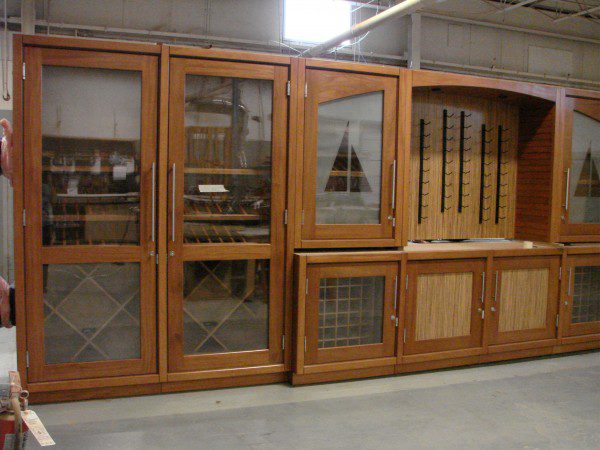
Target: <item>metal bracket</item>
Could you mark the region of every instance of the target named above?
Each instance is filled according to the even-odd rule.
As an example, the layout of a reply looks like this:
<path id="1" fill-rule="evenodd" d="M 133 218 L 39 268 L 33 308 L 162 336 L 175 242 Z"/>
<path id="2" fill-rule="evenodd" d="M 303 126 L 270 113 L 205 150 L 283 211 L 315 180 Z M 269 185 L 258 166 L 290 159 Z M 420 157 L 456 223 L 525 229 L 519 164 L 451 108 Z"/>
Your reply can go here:
<path id="1" fill-rule="evenodd" d="M 23 62 L 22 67 L 22 79 L 25 80 L 26 78 L 26 64 L 27 63 Z"/>
<path id="2" fill-rule="evenodd" d="M 288 97 L 291 95 L 291 82 L 289 79 L 286 84 L 286 93 Z"/>

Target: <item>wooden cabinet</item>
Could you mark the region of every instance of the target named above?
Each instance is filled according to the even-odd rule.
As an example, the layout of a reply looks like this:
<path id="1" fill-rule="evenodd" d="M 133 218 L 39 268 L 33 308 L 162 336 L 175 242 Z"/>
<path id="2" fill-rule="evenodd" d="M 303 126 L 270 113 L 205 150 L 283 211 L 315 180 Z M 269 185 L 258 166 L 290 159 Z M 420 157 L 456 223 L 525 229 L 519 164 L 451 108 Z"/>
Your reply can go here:
<path id="1" fill-rule="evenodd" d="M 563 156 L 564 176 L 561 232 L 562 240 L 567 241 L 600 241 L 600 98 L 583 98 L 579 96 L 566 95 L 565 99 L 564 114 L 564 152 Z"/>
<path id="2" fill-rule="evenodd" d="M 398 76 L 357 73 L 348 73 L 309 67 L 306 71 L 306 93 L 304 101 L 303 162 L 299 218 L 301 222 L 301 247 L 359 247 L 390 246 L 395 244 L 397 217 L 397 181 L 399 176 L 397 146 Z"/>
<path id="3" fill-rule="evenodd" d="M 43 382 L 157 373 L 155 262 L 156 241 L 154 208 L 156 167 L 158 57 L 150 55 L 81 50 L 69 50 L 29 46 L 24 49 L 25 66 L 23 124 L 24 195 L 25 285 L 27 326 L 28 382 Z"/>
<path id="4" fill-rule="evenodd" d="M 457 260 L 409 261 L 407 269 L 408 278 L 404 320 L 405 334 L 403 350 L 405 355 L 446 351 L 480 347 L 482 343 L 482 329 L 484 301 L 483 281 L 484 277 L 485 260 L 481 259 Z"/>
<path id="5" fill-rule="evenodd" d="M 170 60 L 169 93 L 168 283 L 168 369 L 170 373 L 204 371 L 280 364 L 275 370 L 283 370 L 283 326 L 284 226 L 287 124 L 286 84 L 289 76 L 286 66 L 177 57 Z"/>
<path id="6" fill-rule="evenodd" d="M 366 252 L 361 254 L 351 253 L 296 254 L 296 291 L 298 295 L 296 313 L 298 320 L 297 333 L 297 352 L 295 373 L 305 373 L 366 367 L 377 365 L 393 364 L 397 321 L 396 317 L 399 261 L 399 252 Z"/>
<path id="7" fill-rule="evenodd" d="M 490 344 L 500 344 L 556 338 L 559 285 L 559 270 L 560 256 L 533 257 L 517 257 L 495 258 L 493 262 L 493 291 L 489 318 L 491 331 L 490 336 Z"/>
<path id="8" fill-rule="evenodd" d="M 563 336 L 576 336 L 600 333 L 600 253 L 589 254 L 571 255 L 567 257 L 567 267 L 563 271 L 567 278 L 567 286 L 566 293 L 563 298 L 565 317 L 565 328 L 563 328 Z"/>

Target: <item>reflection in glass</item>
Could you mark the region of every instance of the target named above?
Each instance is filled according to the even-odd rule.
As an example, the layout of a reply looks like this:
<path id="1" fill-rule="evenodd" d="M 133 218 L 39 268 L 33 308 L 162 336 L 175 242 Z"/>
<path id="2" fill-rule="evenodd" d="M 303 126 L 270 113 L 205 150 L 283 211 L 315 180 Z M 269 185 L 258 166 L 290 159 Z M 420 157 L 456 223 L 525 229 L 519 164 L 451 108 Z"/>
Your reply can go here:
<path id="1" fill-rule="evenodd" d="M 224 242 L 270 242 L 271 176 L 272 81 L 234 78 L 187 75 L 185 89 L 185 122 L 186 144 L 185 154 L 184 243 Z"/>
<path id="2" fill-rule="evenodd" d="M 139 229 L 141 74 L 133 71 L 43 66 L 42 73 L 42 189 L 43 245 L 135 244 L 139 242 Z"/>
<path id="3" fill-rule="evenodd" d="M 264 349 L 268 348 L 269 266 L 269 260 L 237 260 L 233 261 L 197 261 L 184 263 L 184 354 L 202 354 L 234 352 Z"/>
<path id="4" fill-rule="evenodd" d="M 573 297 L 572 318 L 572 323 L 583 323 L 600 321 L 600 266 L 577 266 L 574 272 Z"/>
<path id="5" fill-rule="evenodd" d="M 135 263 L 101 263 L 99 264 L 51 264 L 43 266 L 44 338 L 45 362 L 50 364 L 129 359 L 140 358 L 140 282 L 139 265 Z"/>
<path id="6" fill-rule="evenodd" d="M 383 92 L 374 92 L 321 103 L 318 110 L 318 134 L 316 202 L 316 224 L 380 224 L 380 197 L 382 150 Z"/>
<path id="7" fill-rule="evenodd" d="M 571 169 L 569 215 L 569 222 L 574 223 L 600 223 L 600 122 L 584 114 L 574 111 L 573 116 L 573 133 L 572 138 Z"/>
<path id="8" fill-rule="evenodd" d="M 381 276 L 371 277 L 330 278 L 320 279 L 319 292 L 319 326 L 318 347 L 322 348 L 382 343 L 382 327 L 385 277 Z"/>

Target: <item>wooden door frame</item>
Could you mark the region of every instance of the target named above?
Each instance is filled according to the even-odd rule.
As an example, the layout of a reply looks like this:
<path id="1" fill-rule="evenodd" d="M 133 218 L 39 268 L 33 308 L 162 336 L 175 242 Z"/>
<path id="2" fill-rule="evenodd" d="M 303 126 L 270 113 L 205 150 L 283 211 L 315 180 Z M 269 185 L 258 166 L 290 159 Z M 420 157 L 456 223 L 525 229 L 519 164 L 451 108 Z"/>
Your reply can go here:
<path id="1" fill-rule="evenodd" d="M 463 259 L 408 261 L 406 271 L 408 278 L 405 300 L 404 325 L 406 332 L 406 338 L 403 344 L 403 356 L 407 356 L 438 352 L 447 352 L 460 350 L 481 348 L 483 343 L 483 320 L 482 313 L 484 306 L 483 276 L 485 272 L 486 262 L 485 257 L 475 259 Z M 448 338 L 432 339 L 419 342 L 415 340 L 416 324 L 416 302 L 418 277 L 422 274 L 442 274 L 445 273 L 473 273 L 473 283 L 471 307 L 471 335 Z"/>
<path id="2" fill-rule="evenodd" d="M 322 364 L 389 357 L 394 357 L 395 335 L 395 313 L 394 306 L 397 293 L 395 292 L 399 267 L 397 262 L 370 262 L 366 261 L 355 263 L 333 263 L 308 265 L 306 271 L 308 279 L 308 294 L 306 298 L 305 309 L 306 350 L 304 356 L 306 365 Z M 319 294 L 319 283 L 322 278 L 359 277 L 371 277 L 373 276 L 383 276 L 385 280 L 382 317 L 382 342 L 377 344 L 368 344 L 318 349 Z"/>
<path id="3" fill-rule="evenodd" d="M 491 307 L 494 307 L 495 311 L 490 308 L 488 341 L 489 345 L 510 344 L 520 342 L 553 339 L 557 337 L 557 329 L 556 320 L 558 311 L 559 293 L 559 278 L 560 256 L 525 256 L 523 257 L 498 257 L 493 259 L 491 275 L 492 279 L 492 294 L 490 299 Z M 501 308 L 499 301 L 502 287 L 501 276 L 503 270 L 533 269 L 548 268 L 548 291 L 545 326 L 543 328 L 526 330 L 498 332 Z"/>
<path id="4" fill-rule="evenodd" d="M 169 139 L 167 203 L 168 237 L 167 325 L 169 346 L 167 360 L 168 381 L 180 380 L 182 376 L 192 379 L 201 376 L 198 372 L 232 370 L 260 366 L 270 366 L 275 371 L 283 370 L 283 360 L 282 337 L 284 333 L 284 282 L 285 242 L 284 212 L 286 204 L 286 181 L 288 99 L 286 95 L 286 84 L 289 78 L 289 67 L 285 65 L 265 64 L 200 59 L 182 56 L 171 56 L 169 63 Z M 183 218 L 184 118 L 183 101 L 185 78 L 187 74 L 273 80 L 272 161 L 271 242 L 264 244 L 221 243 L 217 244 L 183 244 Z M 254 260 L 269 259 L 269 348 L 262 350 L 196 355 L 183 355 L 183 263 L 189 261 L 240 260 Z M 176 169 L 175 183 L 175 194 L 173 190 L 173 164 Z M 172 46 L 171 55 L 178 53 Z M 175 212 L 173 208 L 173 198 L 175 198 Z M 173 212 L 175 218 L 173 227 Z"/>
<path id="5" fill-rule="evenodd" d="M 156 349 L 155 260 L 156 242 L 152 242 L 152 212 L 150 199 L 152 190 L 152 164 L 156 162 L 157 132 L 158 58 L 154 56 L 89 50 L 71 50 L 31 46 L 25 48 L 23 53 L 27 68 L 27 77 L 23 83 L 23 132 L 24 172 L 30 174 L 25 180 L 24 191 L 40 194 L 24 196 L 24 207 L 30 212 L 27 225 L 24 230 L 26 312 L 28 324 L 27 349 L 29 356 L 28 381 L 41 382 L 99 377 L 152 374 L 156 372 Z M 41 109 L 41 71 L 42 65 L 138 71 L 142 74 L 141 85 L 142 92 L 141 111 L 146 112 L 141 116 L 140 191 L 140 245 L 87 245 L 42 247 L 42 226 L 41 209 L 41 154 L 42 150 Z M 80 363 L 44 364 L 44 317 L 42 297 L 42 264 L 76 264 L 101 262 L 134 262 L 140 265 L 140 358 L 131 360 L 118 360 Z"/>
<path id="6" fill-rule="evenodd" d="M 296 194 L 297 205 L 296 210 L 297 219 L 304 215 L 297 232 L 302 247 L 356 247 L 391 246 L 395 245 L 399 234 L 401 214 L 398 214 L 400 201 L 398 195 L 399 187 L 392 182 L 392 163 L 396 162 L 396 180 L 403 169 L 402 162 L 398 156 L 397 122 L 398 114 L 398 82 L 397 71 L 394 77 L 361 73 L 333 71 L 317 67 L 305 69 L 304 74 L 308 93 L 302 105 L 303 127 L 300 138 L 301 144 L 297 150 L 303 156 L 297 160 L 302 182 L 296 186 L 302 190 Z M 384 91 L 383 129 L 381 170 L 382 180 L 380 198 L 380 223 L 371 225 L 349 224 L 316 225 L 315 220 L 315 197 L 317 142 L 317 116 L 318 104 L 324 101 L 367 93 Z M 340 89 L 340 78 L 346 78 L 352 87 L 350 94 L 340 97 L 334 88 Z M 329 89 L 322 89 L 317 83 L 329 85 Z M 394 227 L 392 221 L 389 217 L 393 217 L 397 223 Z M 347 89 L 347 83 L 342 86 Z"/>
<path id="7" fill-rule="evenodd" d="M 563 274 L 566 286 L 563 290 L 563 295 L 562 304 L 563 302 L 562 313 L 564 318 L 563 322 L 562 337 L 569 337 L 591 335 L 600 333 L 600 321 L 595 322 L 572 324 L 572 318 L 573 296 L 572 297 L 574 278 L 573 269 L 578 266 L 591 265 L 600 265 L 600 253 L 591 253 L 589 254 L 575 254 L 567 255 L 565 260 L 566 264 Z"/>
<path id="8" fill-rule="evenodd" d="M 560 224 L 560 240 L 566 242 L 600 242 L 600 224 L 586 223 L 569 223 L 569 212 L 566 208 L 567 200 L 570 194 L 570 185 L 574 179 L 574 175 L 572 172 L 568 178 L 566 173 L 572 169 L 572 152 L 573 122 L 574 112 L 577 111 L 595 120 L 600 121 L 600 99 L 591 97 L 586 97 L 565 95 L 563 101 L 563 157 L 562 188 L 560 195 L 562 199 L 561 208 L 561 213 L 564 218 Z"/>

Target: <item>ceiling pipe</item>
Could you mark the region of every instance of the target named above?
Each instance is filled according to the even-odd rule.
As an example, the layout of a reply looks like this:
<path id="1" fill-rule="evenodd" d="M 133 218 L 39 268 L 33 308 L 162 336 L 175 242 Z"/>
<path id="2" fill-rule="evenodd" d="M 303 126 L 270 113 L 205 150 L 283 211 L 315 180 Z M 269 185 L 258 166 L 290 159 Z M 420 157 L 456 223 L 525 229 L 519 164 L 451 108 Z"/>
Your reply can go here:
<path id="1" fill-rule="evenodd" d="M 401 17 L 415 12 L 424 7 L 435 2 L 441 2 L 445 0 L 404 0 L 404 1 L 375 15 L 364 21 L 353 26 L 348 30 L 320 44 L 314 46 L 304 51 L 301 56 L 312 57 L 316 57 L 347 40 L 364 34 L 378 26 L 392 19 Z"/>

